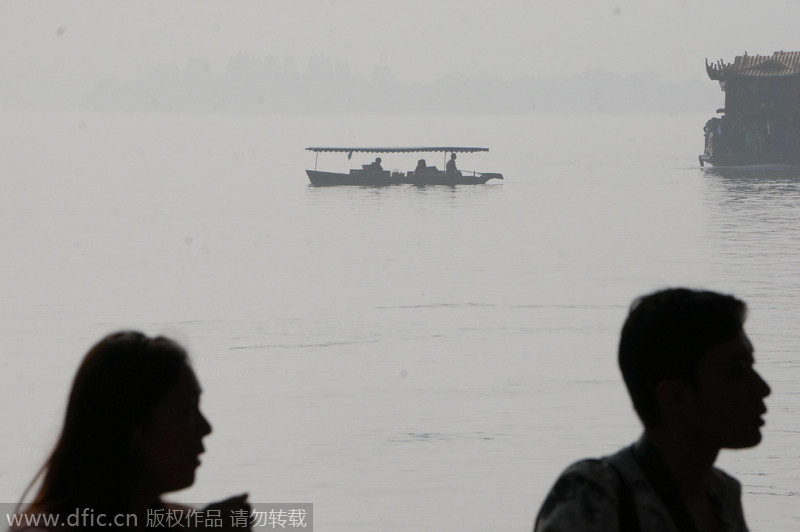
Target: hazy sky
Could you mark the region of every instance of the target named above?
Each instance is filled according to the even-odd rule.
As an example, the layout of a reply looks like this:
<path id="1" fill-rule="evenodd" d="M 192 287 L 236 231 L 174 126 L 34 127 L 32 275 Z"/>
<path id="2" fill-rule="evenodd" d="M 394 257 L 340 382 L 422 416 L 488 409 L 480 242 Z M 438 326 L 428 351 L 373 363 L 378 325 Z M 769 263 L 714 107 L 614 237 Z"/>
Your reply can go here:
<path id="1" fill-rule="evenodd" d="M 665 80 L 704 79 L 703 59 L 732 61 L 736 55 L 800 49 L 796 26 L 800 13 L 798 0 L 483 0 L 196 0 L 73 0 L 0 1 L 0 80 L 76 79 L 89 86 L 102 78 L 140 78 L 156 63 L 173 62 L 182 67 L 189 58 L 208 58 L 214 66 L 224 66 L 230 57 L 242 51 L 257 56 L 292 57 L 300 70 L 304 70 L 310 56 L 323 53 L 335 63 L 345 59 L 352 72 L 369 78 L 377 66 L 387 67 L 399 80 L 420 81 L 452 73 L 496 75 L 502 79 L 581 73 L 596 68 L 624 75 L 645 71 L 660 72 Z"/>

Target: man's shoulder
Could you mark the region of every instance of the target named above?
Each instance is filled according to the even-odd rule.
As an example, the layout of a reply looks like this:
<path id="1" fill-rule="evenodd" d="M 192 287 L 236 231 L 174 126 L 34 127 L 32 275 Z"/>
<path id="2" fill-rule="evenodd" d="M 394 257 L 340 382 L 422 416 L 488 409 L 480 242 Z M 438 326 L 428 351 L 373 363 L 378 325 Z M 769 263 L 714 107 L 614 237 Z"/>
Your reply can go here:
<path id="1" fill-rule="evenodd" d="M 639 475 L 633 456 L 632 446 L 626 446 L 615 453 L 597 458 L 587 458 L 576 461 L 565 468 L 550 490 L 538 513 L 534 529 L 537 532 L 547 532 L 553 530 L 563 531 L 614 530 L 618 528 L 620 507 L 629 504 L 631 490 L 638 488 Z"/>
<path id="2" fill-rule="evenodd" d="M 614 454 L 593 458 L 585 458 L 574 462 L 566 467 L 558 478 L 553 488 L 563 490 L 567 488 L 573 492 L 577 489 L 598 491 L 609 493 L 617 493 L 629 467 L 632 462 L 632 456 L 631 447 L 624 447 Z"/>
<path id="3" fill-rule="evenodd" d="M 613 467 L 611 457 L 590 458 L 585 458 L 572 463 L 563 470 L 557 482 L 566 480 L 571 481 L 581 481 L 592 482 L 601 484 L 616 483 L 616 479 L 617 475 Z"/>
<path id="4" fill-rule="evenodd" d="M 560 530 L 572 531 L 613 528 L 616 524 L 619 504 L 619 495 L 622 482 L 617 462 L 624 460 L 626 449 L 622 449 L 618 453 L 598 458 L 588 458 L 577 461 L 566 467 L 553 485 L 541 507 L 535 525 L 535 531 Z"/>
<path id="5" fill-rule="evenodd" d="M 599 458 L 583 459 L 575 462 L 566 467 L 551 488 L 540 509 L 534 528 L 535 532 L 585 532 L 589 530 L 619 530 L 623 516 L 634 515 L 643 530 L 676 530 L 669 513 L 635 458 L 633 446 L 628 446 L 613 454 Z M 712 471 L 711 494 L 723 510 L 723 520 L 727 523 L 733 523 L 731 530 L 746 530 L 741 504 L 741 485 L 735 478 L 715 467 Z"/>

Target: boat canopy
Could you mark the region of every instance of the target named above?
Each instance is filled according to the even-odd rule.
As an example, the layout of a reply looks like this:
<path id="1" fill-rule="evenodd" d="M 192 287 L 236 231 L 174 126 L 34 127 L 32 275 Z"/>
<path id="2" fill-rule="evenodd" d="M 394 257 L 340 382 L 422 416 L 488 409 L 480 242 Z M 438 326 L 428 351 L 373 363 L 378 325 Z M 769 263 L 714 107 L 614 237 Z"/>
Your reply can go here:
<path id="1" fill-rule="evenodd" d="M 463 153 L 488 152 L 489 148 L 477 147 L 354 147 L 350 148 L 346 147 L 308 147 L 306 150 L 318 153 L 323 152 L 337 152 L 350 153 L 355 152 L 378 153 L 404 153 L 427 152 L 446 152 Z"/>

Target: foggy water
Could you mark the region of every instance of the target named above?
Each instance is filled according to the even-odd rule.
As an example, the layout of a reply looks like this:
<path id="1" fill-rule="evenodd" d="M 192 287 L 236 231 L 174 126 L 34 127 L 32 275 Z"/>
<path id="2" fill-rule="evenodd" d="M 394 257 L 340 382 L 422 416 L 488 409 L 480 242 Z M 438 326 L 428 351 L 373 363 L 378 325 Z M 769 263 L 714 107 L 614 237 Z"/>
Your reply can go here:
<path id="1" fill-rule="evenodd" d="M 615 365 L 617 336 L 629 303 L 636 295 L 674 284 L 731 292 L 749 303 L 748 332 L 755 345 L 758 368 L 772 387 L 763 444 L 752 450 L 722 453 L 718 464 L 743 482 L 745 512 L 752 530 L 795 531 L 800 521 L 796 495 L 800 486 L 798 323 L 800 319 L 800 173 L 765 169 L 751 173 L 700 170 L 696 165 L 706 116 L 327 116 L 166 116 L 4 112 L 0 132 L 3 174 L 0 198 L 0 308 L 2 333 L 0 501 L 15 502 L 56 440 L 72 375 L 89 345 L 119 327 L 172 335 L 189 347 L 203 388 L 203 407 L 213 426 L 195 486 L 172 499 L 200 504 L 248 490 L 252 502 L 312 502 L 317 531 L 527 530 L 557 473 L 575 459 L 606 454 L 637 439 L 639 427 Z M 506 180 L 462 187 L 312 188 L 303 171 L 316 163 L 304 147 L 326 145 L 474 145 L 491 147 L 490 153 L 459 156 L 460 169 L 503 172 Z M 372 159 L 321 154 L 319 168 L 341 171 Z M 419 155 L 383 157 L 385 169 L 412 170 Z"/>

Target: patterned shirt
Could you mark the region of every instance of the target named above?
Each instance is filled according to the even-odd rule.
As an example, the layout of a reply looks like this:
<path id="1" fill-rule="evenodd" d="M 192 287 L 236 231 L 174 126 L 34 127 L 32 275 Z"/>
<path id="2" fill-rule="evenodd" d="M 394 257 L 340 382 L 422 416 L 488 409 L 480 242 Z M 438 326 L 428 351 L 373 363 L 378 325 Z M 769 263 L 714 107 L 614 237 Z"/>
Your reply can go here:
<path id="1" fill-rule="evenodd" d="M 613 455 L 598 459 L 586 459 L 571 465 L 561 475 L 544 501 L 534 526 L 534 532 L 622 532 L 628 529 L 650 532 L 684 532 L 676 524 L 668 508 L 645 475 L 634 456 L 633 446 L 629 446 Z M 740 498 L 741 488 L 737 480 L 714 467 L 709 495 L 720 522 L 720 531 L 725 532 L 747 532 Z M 635 520 L 636 524 L 630 525 L 622 522 Z M 626 511 L 634 515 L 625 516 Z M 627 490 L 622 483 L 627 484 Z"/>

